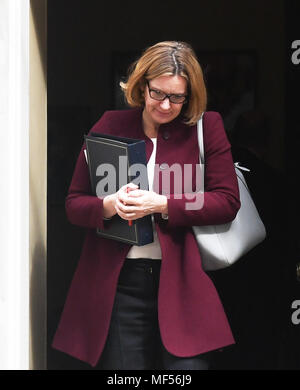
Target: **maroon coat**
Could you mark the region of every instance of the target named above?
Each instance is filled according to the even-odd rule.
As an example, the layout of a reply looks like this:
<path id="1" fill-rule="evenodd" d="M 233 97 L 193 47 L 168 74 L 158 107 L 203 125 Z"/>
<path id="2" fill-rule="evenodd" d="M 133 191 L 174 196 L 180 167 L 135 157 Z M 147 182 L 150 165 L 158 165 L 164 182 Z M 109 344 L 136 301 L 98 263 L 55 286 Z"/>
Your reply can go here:
<path id="1" fill-rule="evenodd" d="M 161 214 L 155 214 L 155 222 L 162 253 L 162 258 L 158 302 L 159 323 L 162 340 L 166 349 L 172 354 L 183 357 L 192 356 L 235 343 L 222 305 L 214 285 L 206 273 L 202 270 L 200 254 L 191 227 L 197 225 L 222 224 L 233 220 L 240 206 L 237 182 L 229 143 L 226 136 L 220 115 L 215 112 L 206 112 L 204 116 L 204 144 L 206 156 L 206 165 L 205 176 L 206 190 L 203 207 L 199 210 L 186 210 L 187 198 L 175 199 L 172 184 L 168 201 L 169 220 L 162 219 Z M 102 352 L 107 336 L 119 273 L 131 245 L 99 237 L 95 232 L 96 227 L 103 227 L 103 201 L 91 194 L 88 167 L 81 149 L 76 165 L 66 202 L 66 212 L 71 223 L 87 228 L 87 232 L 79 262 L 68 295 L 60 322 L 53 343 L 53 347 L 95 366 Z M 175 163 L 184 164 L 199 164 L 199 153 L 196 126 L 187 126 L 178 117 L 171 122 L 160 126 L 157 139 L 156 164 L 166 163 L 170 166 Z M 149 159 L 153 148 L 152 141 L 143 133 L 141 108 L 121 111 L 107 111 L 93 127 L 91 131 L 142 139 L 146 142 L 147 159 Z"/>

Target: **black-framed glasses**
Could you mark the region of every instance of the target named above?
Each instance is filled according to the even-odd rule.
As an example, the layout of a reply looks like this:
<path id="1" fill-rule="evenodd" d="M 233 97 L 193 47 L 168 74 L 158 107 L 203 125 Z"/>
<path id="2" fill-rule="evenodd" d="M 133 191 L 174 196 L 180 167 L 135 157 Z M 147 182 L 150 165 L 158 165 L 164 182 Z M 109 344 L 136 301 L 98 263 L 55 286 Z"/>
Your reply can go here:
<path id="1" fill-rule="evenodd" d="M 149 84 L 149 82 L 147 79 L 147 85 L 149 90 L 149 94 L 151 98 L 158 101 L 162 101 L 168 98 L 171 103 L 178 104 L 182 104 L 186 102 L 188 96 L 184 94 L 166 94 L 165 92 L 155 89 L 151 88 Z"/>

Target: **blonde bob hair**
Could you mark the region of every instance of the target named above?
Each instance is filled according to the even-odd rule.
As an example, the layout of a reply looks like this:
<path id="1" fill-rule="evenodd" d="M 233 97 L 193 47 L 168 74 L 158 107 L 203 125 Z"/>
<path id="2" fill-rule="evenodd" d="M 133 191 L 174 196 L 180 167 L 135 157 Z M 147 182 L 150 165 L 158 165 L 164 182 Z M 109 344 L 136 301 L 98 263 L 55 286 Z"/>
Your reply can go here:
<path id="1" fill-rule="evenodd" d="M 124 93 L 128 105 L 132 107 L 139 107 L 144 106 L 144 91 L 146 82 L 161 76 L 170 75 L 176 75 L 184 77 L 187 81 L 188 91 L 188 100 L 183 109 L 184 118 L 187 125 L 194 125 L 206 109 L 207 100 L 207 96 L 205 84 L 201 67 L 193 50 L 190 45 L 184 42 L 170 41 L 164 41 L 147 48 L 140 57 L 130 66 L 128 77 L 126 82 L 121 82 L 120 85 Z"/>

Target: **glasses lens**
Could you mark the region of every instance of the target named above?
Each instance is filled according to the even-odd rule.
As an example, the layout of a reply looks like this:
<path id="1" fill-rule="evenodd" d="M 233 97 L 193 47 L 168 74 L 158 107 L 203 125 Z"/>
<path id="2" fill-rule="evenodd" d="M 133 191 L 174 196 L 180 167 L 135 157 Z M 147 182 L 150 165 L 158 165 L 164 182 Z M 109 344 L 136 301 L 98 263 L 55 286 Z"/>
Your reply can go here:
<path id="1" fill-rule="evenodd" d="M 182 95 L 171 95 L 170 97 L 170 101 L 173 103 L 177 104 L 184 103 L 186 99 L 186 96 Z"/>
<path id="2" fill-rule="evenodd" d="M 165 93 L 159 90 L 153 89 L 150 88 L 149 82 L 147 82 L 150 96 L 152 98 L 159 101 L 162 101 L 166 99 L 166 97 L 168 97 L 171 103 L 180 104 L 185 103 L 186 99 L 186 95 L 174 94 L 168 95 Z"/>
<path id="3" fill-rule="evenodd" d="M 150 95 L 153 99 L 161 101 L 165 99 L 166 95 L 166 94 L 160 91 L 156 90 L 151 90 L 150 88 Z"/>

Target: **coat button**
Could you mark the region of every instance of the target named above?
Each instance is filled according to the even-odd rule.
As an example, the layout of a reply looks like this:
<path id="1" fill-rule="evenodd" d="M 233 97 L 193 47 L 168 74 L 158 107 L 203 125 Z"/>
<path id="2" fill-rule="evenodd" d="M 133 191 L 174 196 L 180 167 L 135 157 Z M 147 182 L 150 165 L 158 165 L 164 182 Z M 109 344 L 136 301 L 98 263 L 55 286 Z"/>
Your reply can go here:
<path id="1" fill-rule="evenodd" d="M 163 170 L 169 168 L 168 164 L 166 163 L 161 163 L 163 164 L 159 164 L 161 165 L 159 166 L 161 170 Z"/>
<path id="2" fill-rule="evenodd" d="M 163 134 L 163 138 L 164 140 L 168 140 L 170 137 L 170 133 L 168 131 L 164 131 Z"/>

